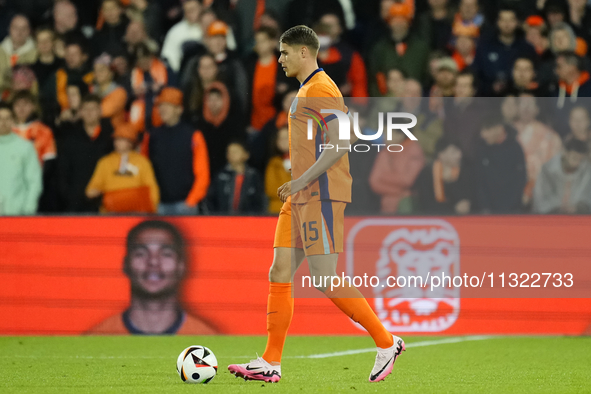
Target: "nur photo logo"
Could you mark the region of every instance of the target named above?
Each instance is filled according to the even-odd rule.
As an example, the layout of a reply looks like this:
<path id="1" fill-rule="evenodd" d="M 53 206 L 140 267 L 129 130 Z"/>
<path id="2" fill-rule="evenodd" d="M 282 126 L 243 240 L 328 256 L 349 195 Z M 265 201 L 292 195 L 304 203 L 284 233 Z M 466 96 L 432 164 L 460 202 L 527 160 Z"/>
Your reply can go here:
<path id="1" fill-rule="evenodd" d="M 321 131 L 324 128 L 328 129 L 328 125 L 325 118 L 321 114 L 330 114 L 337 119 L 339 126 L 339 140 L 344 141 L 350 140 L 351 121 L 353 121 L 353 130 L 356 137 L 362 141 L 380 141 L 385 131 L 386 137 L 386 141 L 392 141 L 392 134 L 394 130 L 400 130 L 411 140 L 416 141 L 417 139 L 410 130 L 417 124 L 417 120 L 416 116 L 410 113 L 402 112 L 397 112 L 379 113 L 378 128 L 374 134 L 363 134 L 359 126 L 359 114 L 356 112 L 347 114 L 342 111 L 334 109 L 321 109 L 320 112 L 308 107 L 304 107 L 305 111 L 304 114 L 310 117 L 307 122 L 307 140 L 314 140 L 314 122 Z M 331 149 L 342 150 L 346 150 L 358 152 L 368 152 L 374 147 L 379 151 L 384 148 L 391 152 L 403 152 L 403 146 L 399 144 L 386 144 L 382 143 L 364 144 L 359 144 L 343 146 L 327 140 L 325 133 L 322 139 L 317 138 L 320 152 Z M 398 123 L 403 119 L 407 119 L 411 122 L 403 123 Z M 384 126 L 384 119 L 386 119 L 386 123 Z"/>

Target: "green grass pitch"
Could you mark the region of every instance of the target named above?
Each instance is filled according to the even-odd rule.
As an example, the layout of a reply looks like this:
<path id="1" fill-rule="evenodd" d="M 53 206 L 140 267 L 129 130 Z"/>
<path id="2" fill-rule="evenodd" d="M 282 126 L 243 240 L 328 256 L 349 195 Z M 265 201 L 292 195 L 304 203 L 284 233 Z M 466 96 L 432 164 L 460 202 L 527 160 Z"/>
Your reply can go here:
<path id="1" fill-rule="evenodd" d="M 266 337 L 211 336 L 202 337 L 0 337 L 0 393 L 272 393 L 363 393 L 367 392 L 416 393 L 591 393 L 591 337 L 514 337 L 460 338 L 403 336 L 408 347 L 396 363 L 393 374 L 380 383 L 366 382 L 375 357 L 374 351 L 312 359 L 307 356 L 370 348 L 374 344 L 369 337 L 288 337 L 282 365 L 283 378 L 278 384 L 238 380 L 227 371 L 227 364 L 245 362 L 263 352 Z M 218 376 L 207 385 L 189 385 L 181 381 L 175 369 L 177 355 L 188 345 L 205 345 L 214 351 L 219 363 Z"/>

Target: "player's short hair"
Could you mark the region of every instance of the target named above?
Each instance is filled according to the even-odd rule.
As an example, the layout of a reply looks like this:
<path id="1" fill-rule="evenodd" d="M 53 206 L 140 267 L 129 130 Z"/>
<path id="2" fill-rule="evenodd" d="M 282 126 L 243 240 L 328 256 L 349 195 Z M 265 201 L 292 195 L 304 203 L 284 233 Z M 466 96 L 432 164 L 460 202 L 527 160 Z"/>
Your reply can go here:
<path id="1" fill-rule="evenodd" d="M 305 46 L 311 50 L 315 53 L 317 53 L 320 46 L 318 37 L 314 30 L 307 26 L 303 25 L 299 25 L 289 29 L 282 34 L 279 40 L 280 42 L 290 46 L 294 46 L 298 45 Z"/>
<path id="2" fill-rule="evenodd" d="M 178 255 L 180 260 L 184 260 L 186 255 L 185 250 L 185 242 L 183 237 L 179 230 L 173 225 L 167 222 L 159 220 L 147 220 L 136 225 L 128 232 L 126 240 L 126 257 L 135 244 L 137 238 L 144 230 L 163 230 L 171 235 L 173 242 L 173 248 Z"/>

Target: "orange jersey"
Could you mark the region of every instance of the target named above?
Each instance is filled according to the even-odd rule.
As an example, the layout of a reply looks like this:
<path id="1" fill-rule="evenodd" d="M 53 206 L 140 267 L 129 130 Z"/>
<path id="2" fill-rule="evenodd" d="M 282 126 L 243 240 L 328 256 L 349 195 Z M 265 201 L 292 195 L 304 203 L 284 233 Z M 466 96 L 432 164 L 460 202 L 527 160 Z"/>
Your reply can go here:
<path id="1" fill-rule="evenodd" d="M 297 179 L 317 161 L 321 153 L 320 144 L 329 144 L 330 141 L 324 127 L 320 127 L 317 120 L 323 125 L 336 116 L 329 114 L 322 114 L 323 119 L 319 118 L 321 110 L 336 109 L 348 114 L 348 110 L 341 93 L 337 86 L 327 74 L 320 68 L 311 74 L 301 86 L 291 106 L 289 120 L 290 155 L 292 167 L 292 179 Z M 349 164 L 348 155 L 345 155 L 323 174 L 304 189 L 292 196 L 292 203 L 301 204 L 311 201 L 324 200 L 351 202 L 351 192 L 352 180 L 349 170 Z M 312 119 L 312 139 L 308 135 L 308 119 Z"/>

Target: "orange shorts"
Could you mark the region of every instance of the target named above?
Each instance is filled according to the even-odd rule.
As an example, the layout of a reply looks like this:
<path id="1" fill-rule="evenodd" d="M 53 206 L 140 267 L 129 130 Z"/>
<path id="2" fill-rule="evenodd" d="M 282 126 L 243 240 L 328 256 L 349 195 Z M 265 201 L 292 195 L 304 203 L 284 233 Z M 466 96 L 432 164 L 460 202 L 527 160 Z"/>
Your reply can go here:
<path id="1" fill-rule="evenodd" d="M 324 200 L 313 201 L 303 204 L 292 204 L 290 199 L 283 205 L 280 212 L 275 234 L 274 247 L 283 247 L 303 249 L 306 256 L 315 255 L 323 255 L 343 252 L 345 202 Z"/>

